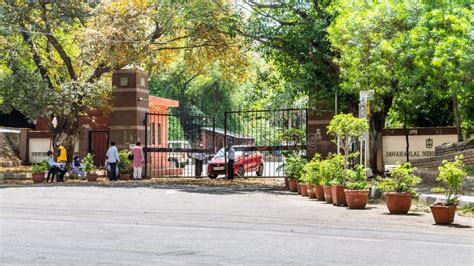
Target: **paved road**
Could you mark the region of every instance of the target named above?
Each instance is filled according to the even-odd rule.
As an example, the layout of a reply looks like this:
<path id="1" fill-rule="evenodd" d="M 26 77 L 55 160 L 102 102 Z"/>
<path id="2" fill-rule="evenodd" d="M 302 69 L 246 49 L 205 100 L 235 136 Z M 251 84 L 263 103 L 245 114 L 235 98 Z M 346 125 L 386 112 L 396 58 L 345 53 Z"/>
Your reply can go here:
<path id="1" fill-rule="evenodd" d="M 444 227 L 432 225 L 432 214 L 420 214 L 408 216 L 387 216 L 384 205 L 372 205 L 369 210 L 356 211 L 317 202 L 281 191 L 262 191 L 222 188 L 184 187 L 123 187 L 103 187 L 85 186 L 79 187 L 46 186 L 42 187 L 0 187 L 0 264 L 163 264 L 186 263 L 235 264 L 324 264 L 385 265 L 389 264 L 454 265 L 473 265 L 474 235 L 471 218 L 457 217 L 458 226 Z"/>

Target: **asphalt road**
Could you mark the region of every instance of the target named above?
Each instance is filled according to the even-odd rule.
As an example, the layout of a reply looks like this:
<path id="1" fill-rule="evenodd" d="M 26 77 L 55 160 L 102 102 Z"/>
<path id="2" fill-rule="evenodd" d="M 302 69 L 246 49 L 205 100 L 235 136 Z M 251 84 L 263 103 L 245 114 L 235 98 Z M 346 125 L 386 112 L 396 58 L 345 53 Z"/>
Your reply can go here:
<path id="1" fill-rule="evenodd" d="M 472 227 L 472 218 L 456 217 L 457 225 L 450 227 L 433 225 L 431 214 L 423 213 L 407 216 L 389 216 L 383 205 L 372 205 L 366 210 L 350 210 L 314 201 L 281 191 L 233 189 L 229 188 L 179 187 L 137 187 L 51 186 L 31 187 L 0 187 L 0 264 L 174 264 L 180 263 L 231 264 L 300 264 L 405 265 L 409 264 L 426 265 L 474 265 L 474 233 Z"/>

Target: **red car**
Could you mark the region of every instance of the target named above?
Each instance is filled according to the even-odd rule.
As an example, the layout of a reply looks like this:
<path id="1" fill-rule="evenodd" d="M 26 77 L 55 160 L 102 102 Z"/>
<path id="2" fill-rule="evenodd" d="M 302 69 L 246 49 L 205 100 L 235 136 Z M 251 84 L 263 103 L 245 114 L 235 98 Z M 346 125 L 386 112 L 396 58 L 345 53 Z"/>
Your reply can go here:
<path id="1" fill-rule="evenodd" d="M 235 151 L 234 174 L 240 177 L 244 177 L 246 172 L 256 172 L 256 176 L 262 176 L 264 171 L 264 163 L 262 154 L 258 151 L 252 152 L 239 151 L 239 146 L 234 146 Z M 217 178 L 218 175 L 226 175 L 226 166 L 224 154 L 224 150 L 222 147 L 216 154 L 213 159 L 209 161 L 207 168 L 208 176 L 212 179 Z"/>

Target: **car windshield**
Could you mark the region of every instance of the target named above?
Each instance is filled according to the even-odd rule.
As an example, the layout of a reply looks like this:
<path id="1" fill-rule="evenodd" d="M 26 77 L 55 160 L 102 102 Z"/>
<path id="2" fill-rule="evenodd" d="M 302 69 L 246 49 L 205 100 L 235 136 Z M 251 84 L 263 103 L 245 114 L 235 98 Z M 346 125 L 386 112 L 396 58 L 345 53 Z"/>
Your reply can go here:
<path id="1" fill-rule="evenodd" d="M 222 148 L 216 153 L 215 157 L 217 158 L 224 157 L 224 148 Z M 242 155 L 242 151 L 235 151 L 235 156 L 240 156 Z M 227 154 L 228 156 L 228 151 Z"/>

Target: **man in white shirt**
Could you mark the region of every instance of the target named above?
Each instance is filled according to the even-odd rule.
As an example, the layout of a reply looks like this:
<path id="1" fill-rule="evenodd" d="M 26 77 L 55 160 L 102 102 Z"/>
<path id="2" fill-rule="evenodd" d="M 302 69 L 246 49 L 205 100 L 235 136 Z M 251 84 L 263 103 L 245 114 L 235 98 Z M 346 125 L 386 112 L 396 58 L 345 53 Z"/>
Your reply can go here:
<path id="1" fill-rule="evenodd" d="M 110 181 L 114 181 L 117 180 L 116 170 L 117 164 L 118 163 L 120 162 L 118 150 L 115 145 L 115 142 L 111 142 L 111 146 L 107 151 L 106 155 L 107 161 L 110 167 L 110 172 L 111 172 L 109 177 Z"/>
<path id="2" fill-rule="evenodd" d="M 227 175 L 227 179 L 231 180 L 234 179 L 234 169 L 235 155 L 235 151 L 233 147 L 232 148 L 232 143 L 230 143 L 229 142 L 227 152 L 228 152 Z"/>
<path id="3" fill-rule="evenodd" d="M 203 168 L 203 162 L 207 157 L 207 155 L 205 153 L 201 152 L 196 152 L 191 154 L 195 161 L 195 177 L 201 177 Z M 201 149 L 203 148 L 203 145 L 201 143 L 197 143 L 196 148 Z"/>

